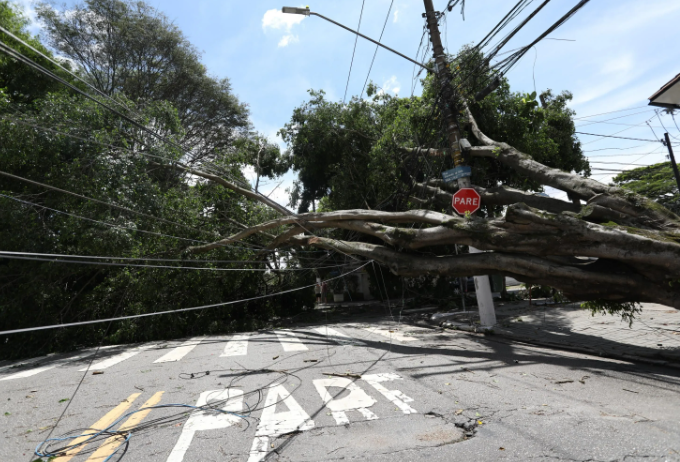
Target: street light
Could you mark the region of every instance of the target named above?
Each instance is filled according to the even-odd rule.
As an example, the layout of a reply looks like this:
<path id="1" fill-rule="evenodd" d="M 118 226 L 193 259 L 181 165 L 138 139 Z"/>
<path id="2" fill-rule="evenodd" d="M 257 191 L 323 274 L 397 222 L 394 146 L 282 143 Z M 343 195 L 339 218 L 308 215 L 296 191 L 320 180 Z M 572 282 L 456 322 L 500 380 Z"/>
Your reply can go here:
<path id="1" fill-rule="evenodd" d="M 397 51 L 384 45 L 383 44 L 352 29 L 320 14 L 310 11 L 309 7 L 304 8 L 292 7 L 282 7 L 282 13 L 289 14 L 297 14 L 307 16 L 317 16 L 355 34 L 391 52 L 396 54 L 421 67 L 429 71 L 433 71 L 434 70 L 421 63 L 412 59 Z"/>

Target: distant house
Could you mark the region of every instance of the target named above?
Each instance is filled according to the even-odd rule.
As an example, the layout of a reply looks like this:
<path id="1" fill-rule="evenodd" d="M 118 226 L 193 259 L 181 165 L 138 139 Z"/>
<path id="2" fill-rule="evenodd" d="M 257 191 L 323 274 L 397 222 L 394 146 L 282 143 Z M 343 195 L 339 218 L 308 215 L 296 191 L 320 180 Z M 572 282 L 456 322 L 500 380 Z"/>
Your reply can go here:
<path id="1" fill-rule="evenodd" d="M 678 74 L 649 98 L 650 102 L 649 105 L 661 107 L 669 109 L 680 109 L 680 74 Z"/>

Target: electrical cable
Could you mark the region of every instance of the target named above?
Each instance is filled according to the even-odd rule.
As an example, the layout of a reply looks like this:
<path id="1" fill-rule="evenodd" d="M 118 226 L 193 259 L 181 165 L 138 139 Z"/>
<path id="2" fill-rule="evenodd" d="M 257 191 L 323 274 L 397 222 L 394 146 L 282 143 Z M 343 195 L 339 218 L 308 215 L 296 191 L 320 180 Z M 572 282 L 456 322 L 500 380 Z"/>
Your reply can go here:
<path id="1" fill-rule="evenodd" d="M 74 264 L 125 267 L 151 268 L 162 269 L 189 270 L 220 271 L 239 271 L 246 272 L 250 271 L 263 272 L 276 272 L 299 271 L 304 271 L 309 268 L 281 268 L 277 269 L 263 268 L 221 268 L 201 267 L 158 265 L 150 265 L 126 263 L 122 263 L 95 261 L 72 260 L 55 258 L 35 257 L 30 257 L 11 255 L 0 253 L 0 259 L 6 259 L 32 261 L 63 263 Z M 314 269 L 323 269 L 328 268 L 343 267 L 348 265 L 330 265 L 332 266 L 314 267 Z"/>
<path id="2" fill-rule="evenodd" d="M 67 73 L 96 92 L 96 93 L 114 103 L 118 105 L 123 109 L 130 110 L 130 108 L 101 91 L 91 84 L 79 76 L 63 66 L 57 61 L 46 55 L 6 29 L 0 26 L 0 30 L 17 41 L 41 56 Z"/>
<path id="3" fill-rule="evenodd" d="M 137 257 L 124 257 L 102 256 L 73 255 L 65 254 L 36 253 L 24 252 L 4 251 L 0 250 L 0 257 L 3 255 L 13 255 L 28 256 L 43 257 L 91 259 L 122 260 L 125 261 L 149 261 L 170 262 L 193 263 L 240 263 L 259 264 L 266 263 L 266 261 L 258 260 L 220 260 L 198 259 L 179 259 L 159 258 Z M 295 257 L 302 259 L 307 259 L 307 257 Z M 316 257 L 314 260 L 318 260 Z"/>
<path id="4" fill-rule="evenodd" d="M 6 54 L 43 73 L 49 77 L 68 87 L 77 93 L 98 104 L 127 121 L 136 127 L 149 134 L 155 138 L 183 152 L 184 148 L 177 143 L 161 135 L 146 127 L 108 105 L 102 102 L 68 82 L 6 44 L 0 40 L 0 50 Z M 237 179 L 229 176 L 231 180 L 248 189 L 248 185 Z"/>
<path id="5" fill-rule="evenodd" d="M 573 15 L 591 0 L 582 0 L 564 15 L 531 43 L 512 55 L 497 63 L 493 67 L 499 71 L 503 75 L 507 73 L 524 55 L 525 53 L 548 35 L 568 21 Z"/>
<path id="6" fill-rule="evenodd" d="M 37 207 L 76 218 L 118 229 L 124 229 L 136 232 L 186 241 L 190 242 L 206 244 L 212 244 L 210 242 L 186 238 L 160 233 L 150 231 L 142 230 L 136 228 L 117 225 L 90 218 L 85 217 L 75 214 L 58 210 L 28 201 L 23 200 L 10 196 L 1 193 L 0 196 L 9 199 L 28 205 Z M 252 247 L 258 247 L 264 249 L 264 247 L 251 244 L 242 243 L 241 247 L 247 247 L 249 245 Z M 224 247 L 230 246 L 230 244 L 219 244 Z"/>
<path id="7" fill-rule="evenodd" d="M 364 85 L 361 92 L 360 99 L 363 97 L 363 93 L 369 79 L 370 75 L 379 47 L 377 44 L 368 72 Z M 391 0 L 390 6 L 389 6 L 385 21 L 378 41 L 381 41 L 387 24 L 390 16 L 391 10 L 395 0 Z M 356 41 L 355 44 L 356 47 Z M 417 55 L 416 58 L 417 60 Z"/>
<path id="8" fill-rule="evenodd" d="M 182 227 L 196 231 L 201 231 L 190 226 L 171 221 L 142 212 L 136 211 L 125 207 L 89 197 L 73 192 L 32 180 L 15 175 L 0 170 L 0 175 L 17 180 L 42 187 L 65 194 L 69 195 L 93 202 L 101 204 L 117 209 L 162 222 Z"/>
<path id="9" fill-rule="evenodd" d="M 314 287 L 316 283 L 313 284 L 269 294 L 238 300 L 218 303 L 174 310 L 140 314 L 120 317 L 60 324 L 28 328 L 18 329 L 0 332 L 0 335 L 5 335 L 45 330 L 59 328 L 71 327 L 85 325 L 95 324 L 112 321 L 117 321 L 169 314 L 207 309 L 217 307 L 230 305 L 268 298 L 305 289 Z M 322 281 L 327 282 L 340 278 L 357 271 L 368 265 L 372 261 L 369 261 L 364 264 L 339 276 L 333 277 Z"/>
<path id="10" fill-rule="evenodd" d="M 580 134 L 594 136 L 622 139 L 639 141 L 654 142 L 661 142 L 661 140 L 656 140 L 644 139 L 636 138 L 622 137 L 610 135 L 597 134 L 582 132 L 577 131 L 573 133 Z"/>
<path id="11" fill-rule="evenodd" d="M 642 108 L 647 108 L 647 110 L 652 110 L 646 105 L 642 106 L 637 106 L 630 108 L 623 109 L 612 111 L 601 113 L 588 115 L 586 116 L 574 117 L 573 120 L 578 120 L 597 116 L 621 112 L 629 111 Z M 642 111 L 645 112 L 647 111 Z"/>
<path id="12" fill-rule="evenodd" d="M 358 35 L 355 35 L 355 42 L 353 50 L 352 57 L 348 74 L 346 86 L 343 98 L 343 105 L 345 102 L 346 98 L 349 84 L 353 65 L 353 62 L 355 55 L 358 39 Z M 365 4 L 365 0 L 362 0 L 362 5 L 360 13 L 359 21 L 357 29 L 357 32 L 359 32 L 362 19 L 364 6 Z"/>

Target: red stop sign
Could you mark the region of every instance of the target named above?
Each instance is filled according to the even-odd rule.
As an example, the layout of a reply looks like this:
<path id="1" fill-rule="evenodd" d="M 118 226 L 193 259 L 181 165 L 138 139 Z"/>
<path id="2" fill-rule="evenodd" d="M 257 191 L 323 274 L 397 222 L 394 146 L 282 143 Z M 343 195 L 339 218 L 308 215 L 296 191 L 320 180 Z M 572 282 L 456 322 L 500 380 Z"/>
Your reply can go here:
<path id="1" fill-rule="evenodd" d="M 459 214 L 463 215 L 467 212 L 474 213 L 481 207 L 481 198 L 477 191 L 471 188 L 462 188 L 453 195 L 452 204 L 453 209 Z"/>

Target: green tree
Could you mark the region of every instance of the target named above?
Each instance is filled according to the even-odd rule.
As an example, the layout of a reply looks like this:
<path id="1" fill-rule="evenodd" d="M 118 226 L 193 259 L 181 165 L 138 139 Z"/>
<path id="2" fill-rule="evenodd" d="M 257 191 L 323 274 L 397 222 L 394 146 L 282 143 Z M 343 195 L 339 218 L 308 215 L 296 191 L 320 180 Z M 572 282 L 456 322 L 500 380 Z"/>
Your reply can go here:
<path id="1" fill-rule="evenodd" d="M 638 168 L 626 171 L 613 178 L 613 182 L 619 186 L 649 198 L 680 215 L 680 195 L 671 164 L 669 161 L 644 167 Z"/>
<path id="2" fill-rule="evenodd" d="M 233 94 L 228 80 L 211 77 L 200 60 L 200 55 L 178 28 L 156 9 L 141 1 L 123 0 L 87 0 L 85 4 L 77 5 L 66 12 L 57 11 L 47 4 L 42 4 L 38 9 L 38 15 L 45 24 L 47 38 L 53 48 L 79 65 L 91 83 L 98 89 L 108 95 L 123 95 L 141 105 L 155 101 L 168 101 L 176 108 L 180 122 L 186 128 L 181 142 L 190 149 L 188 162 L 211 160 L 230 154 L 235 140 L 247 134 L 249 126 L 247 108 Z"/>

